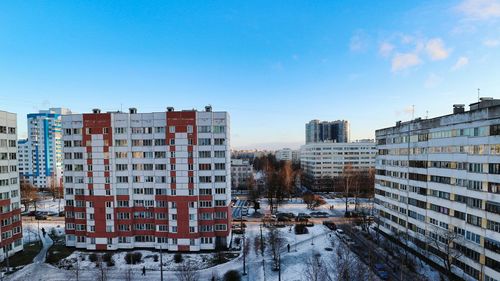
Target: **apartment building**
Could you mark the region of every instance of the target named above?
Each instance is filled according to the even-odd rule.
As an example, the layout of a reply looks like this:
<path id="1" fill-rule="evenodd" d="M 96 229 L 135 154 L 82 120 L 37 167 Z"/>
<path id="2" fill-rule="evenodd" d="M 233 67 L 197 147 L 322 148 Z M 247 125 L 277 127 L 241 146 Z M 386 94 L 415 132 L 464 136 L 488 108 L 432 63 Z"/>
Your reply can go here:
<path id="1" fill-rule="evenodd" d="M 275 154 L 277 160 L 280 161 L 290 161 L 294 163 L 296 163 L 300 161 L 300 151 L 298 150 L 293 150 L 289 148 L 282 148 L 284 149 L 277 150 Z"/>
<path id="2" fill-rule="evenodd" d="M 248 180 L 252 177 L 254 172 L 253 167 L 248 160 L 240 159 L 231 159 L 231 174 L 232 188 L 233 190 L 238 189 L 242 189 L 247 190 L 248 186 Z"/>
<path id="3" fill-rule="evenodd" d="M 464 105 L 455 105 L 452 114 L 429 119 L 417 119 L 406 122 L 397 122 L 395 126 L 376 131 L 377 146 L 375 198 L 380 230 L 390 235 L 406 237 L 410 246 L 443 265 L 438 256 L 449 256 L 452 260 L 452 271 L 466 280 L 500 280 L 500 100 L 485 98 L 470 105 L 470 111 L 465 111 Z M 447 245 L 452 250 L 446 251 Z"/>
<path id="4" fill-rule="evenodd" d="M 62 181 L 62 164 L 63 160 L 62 147 L 61 117 L 66 114 L 71 114 L 71 110 L 64 108 L 51 108 L 47 110 L 42 110 L 37 113 L 31 113 L 27 115 L 27 138 L 18 141 L 19 169 L 20 177 L 30 182 L 38 188 L 48 188 L 53 180 L 58 186 Z"/>
<path id="5" fill-rule="evenodd" d="M 323 142 L 338 142 L 345 143 L 350 141 L 350 132 L 349 123 L 347 120 L 325 121 L 316 120 L 312 120 L 305 125 L 306 144 L 310 143 Z"/>
<path id="6" fill-rule="evenodd" d="M 111 250 L 136 248 L 161 248 L 172 251 L 193 251 L 208 250 L 227 245 L 231 230 L 231 214 L 229 205 L 231 200 L 230 149 L 230 125 L 228 112 L 213 112 L 211 107 L 207 106 L 204 111 L 189 110 L 177 111 L 169 107 L 167 112 L 139 113 L 132 107 L 128 113 L 116 112 L 104 113 L 94 108 L 93 113 L 66 115 L 62 118 L 64 149 L 64 175 L 66 208 L 66 245 L 91 250 Z"/>
<path id="7" fill-rule="evenodd" d="M 17 167 L 18 163 L 17 158 L 17 119 L 16 114 L 0 111 L 0 220 L 1 218 L 0 231 L 1 235 L 0 240 L 0 261 L 3 261 L 5 258 L 23 250 L 20 201 L 20 196 L 19 179 Z"/>
<path id="8" fill-rule="evenodd" d="M 313 190 L 334 190 L 333 181 L 341 175 L 346 167 L 352 168 L 354 170 L 367 172 L 375 167 L 376 145 L 374 141 L 363 140 L 358 142 L 345 143 L 327 142 L 306 144 L 301 147 L 300 158 L 301 167 L 303 171 L 303 185 Z"/>

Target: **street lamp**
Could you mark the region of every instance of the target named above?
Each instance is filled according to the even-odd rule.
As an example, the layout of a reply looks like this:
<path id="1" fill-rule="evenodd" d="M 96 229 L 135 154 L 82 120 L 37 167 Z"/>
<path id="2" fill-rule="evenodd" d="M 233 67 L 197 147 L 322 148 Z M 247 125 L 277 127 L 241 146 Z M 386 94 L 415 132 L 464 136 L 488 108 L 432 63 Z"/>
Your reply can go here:
<path id="1" fill-rule="evenodd" d="M 162 254 L 162 246 L 160 242 L 160 280 L 163 281 L 163 269 Z"/>

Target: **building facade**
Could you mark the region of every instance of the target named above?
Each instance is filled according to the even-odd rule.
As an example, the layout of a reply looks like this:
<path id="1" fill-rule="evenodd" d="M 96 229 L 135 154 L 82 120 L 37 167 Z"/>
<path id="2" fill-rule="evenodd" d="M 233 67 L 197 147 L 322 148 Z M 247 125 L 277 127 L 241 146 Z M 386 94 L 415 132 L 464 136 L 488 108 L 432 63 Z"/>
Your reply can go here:
<path id="1" fill-rule="evenodd" d="M 452 261 L 452 271 L 466 280 L 500 280 L 500 100 L 483 99 L 479 102 L 470 105 L 470 111 L 465 111 L 463 105 L 455 105 L 453 114 L 430 119 L 399 122 L 393 127 L 377 130 L 376 135 L 378 154 L 376 161 L 375 206 L 378 211 L 378 218 L 380 230 L 392 236 L 403 236 L 410 246 L 443 265 L 438 256 L 449 257 Z"/>
<path id="2" fill-rule="evenodd" d="M 284 149 L 277 150 L 275 154 L 277 160 L 280 161 L 290 161 L 294 163 L 296 163 L 300 161 L 300 151 L 298 150 L 293 150 L 289 148 L 282 148 Z"/>
<path id="3" fill-rule="evenodd" d="M 63 108 L 51 108 L 48 110 L 42 110 L 38 113 L 27 114 L 27 139 L 19 140 L 18 144 L 19 164 L 19 172 L 21 178 L 27 180 L 38 188 L 48 188 L 52 182 L 59 185 L 62 181 L 62 166 L 63 158 L 62 149 L 63 145 L 62 140 L 61 121 L 61 117 L 66 114 L 71 114 L 70 110 Z"/>
<path id="4" fill-rule="evenodd" d="M 133 108 L 127 113 L 102 113 L 97 108 L 90 114 L 63 115 L 65 205 L 66 219 L 66 245 L 91 250 L 111 250 L 140 247 L 161 248 L 172 251 L 190 251 L 209 250 L 228 244 L 231 228 L 231 214 L 229 205 L 231 200 L 230 151 L 230 122 L 227 112 L 213 112 L 210 106 L 204 111 L 176 111 L 169 107 L 167 112 L 139 113 Z"/>
<path id="5" fill-rule="evenodd" d="M 306 144 L 310 143 L 325 142 L 332 142 L 345 143 L 350 141 L 350 132 L 349 123 L 347 120 L 327 121 L 312 120 L 305 125 Z"/>
<path id="6" fill-rule="evenodd" d="M 238 189 L 242 189 L 247 190 L 248 185 L 248 181 L 250 180 L 253 175 L 253 167 L 248 160 L 240 159 L 231 159 L 231 174 L 232 188 L 233 190 Z"/>
<path id="7" fill-rule="evenodd" d="M 334 188 L 331 185 L 332 180 L 342 175 L 345 168 L 349 167 L 355 170 L 367 172 L 375 167 L 376 145 L 373 141 L 365 141 L 361 142 L 341 143 L 327 142 L 306 144 L 301 147 L 300 158 L 301 167 L 303 171 L 303 185 L 313 190 L 330 190 Z"/>
<path id="8" fill-rule="evenodd" d="M 0 238 L 0 260 L 4 260 L 8 256 L 20 251 L 23 249 L 21 220 L 20 197 L 19 176 L 17 167 L 18 163 L 17 158 L 17 119 L 16 114 L 0 111 L 0 218 L 2 222 L 0 226 L 1 237 Z"/>

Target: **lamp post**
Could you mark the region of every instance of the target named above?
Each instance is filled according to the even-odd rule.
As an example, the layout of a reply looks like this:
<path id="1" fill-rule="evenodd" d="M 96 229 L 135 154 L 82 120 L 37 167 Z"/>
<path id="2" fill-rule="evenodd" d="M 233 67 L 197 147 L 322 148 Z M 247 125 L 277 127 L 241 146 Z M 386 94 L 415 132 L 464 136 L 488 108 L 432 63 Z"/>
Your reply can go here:
<path id="1" fill-rule="evenodd" d="M 162 254 L 162 246 L 160 242 L 160 280 L 163 281 L 163 269 Z"/>
<path id="2" fill-rule="evenodd" d="M 245 276 L 247 274 L 246 271 L 246 251 L 245 234 L 243 234 L 243 242 L 242 240 L 243 244 L 242 246 L 243 252 L 243 275 Z"/>

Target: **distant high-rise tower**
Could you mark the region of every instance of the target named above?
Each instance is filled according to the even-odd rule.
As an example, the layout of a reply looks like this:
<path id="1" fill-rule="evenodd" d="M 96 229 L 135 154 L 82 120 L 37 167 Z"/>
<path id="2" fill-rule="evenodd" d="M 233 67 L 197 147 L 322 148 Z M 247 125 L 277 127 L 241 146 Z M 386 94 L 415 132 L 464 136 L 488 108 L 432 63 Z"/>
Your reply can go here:
<path id="1" fill-rule="evenodd" d="M 63 142 L 62 144 L 61 115 L 71 114 L 70 109 L 60 108 L 51 108 L 48 110 L 42 110 L 37 113 L 32 113 L 27 115 L 27 122 L 28 126 L 27 139 L 19 140 L 18 144 L 19 164 L 19 171 L 21 178 L 27 180 L 39 188 L 49 188 L 51 181 L 61 182 L 62 176 L 62 163 L 63 157 L 62 152 Z"/>
<path id="2" fill-rule="evenodd" d="M 306 124 L 306 143 L 329 142 L 335 142 L 342 143 L 349 142 L 349 124 L 348 120 L 326 121 L 313 120 Z"/>

